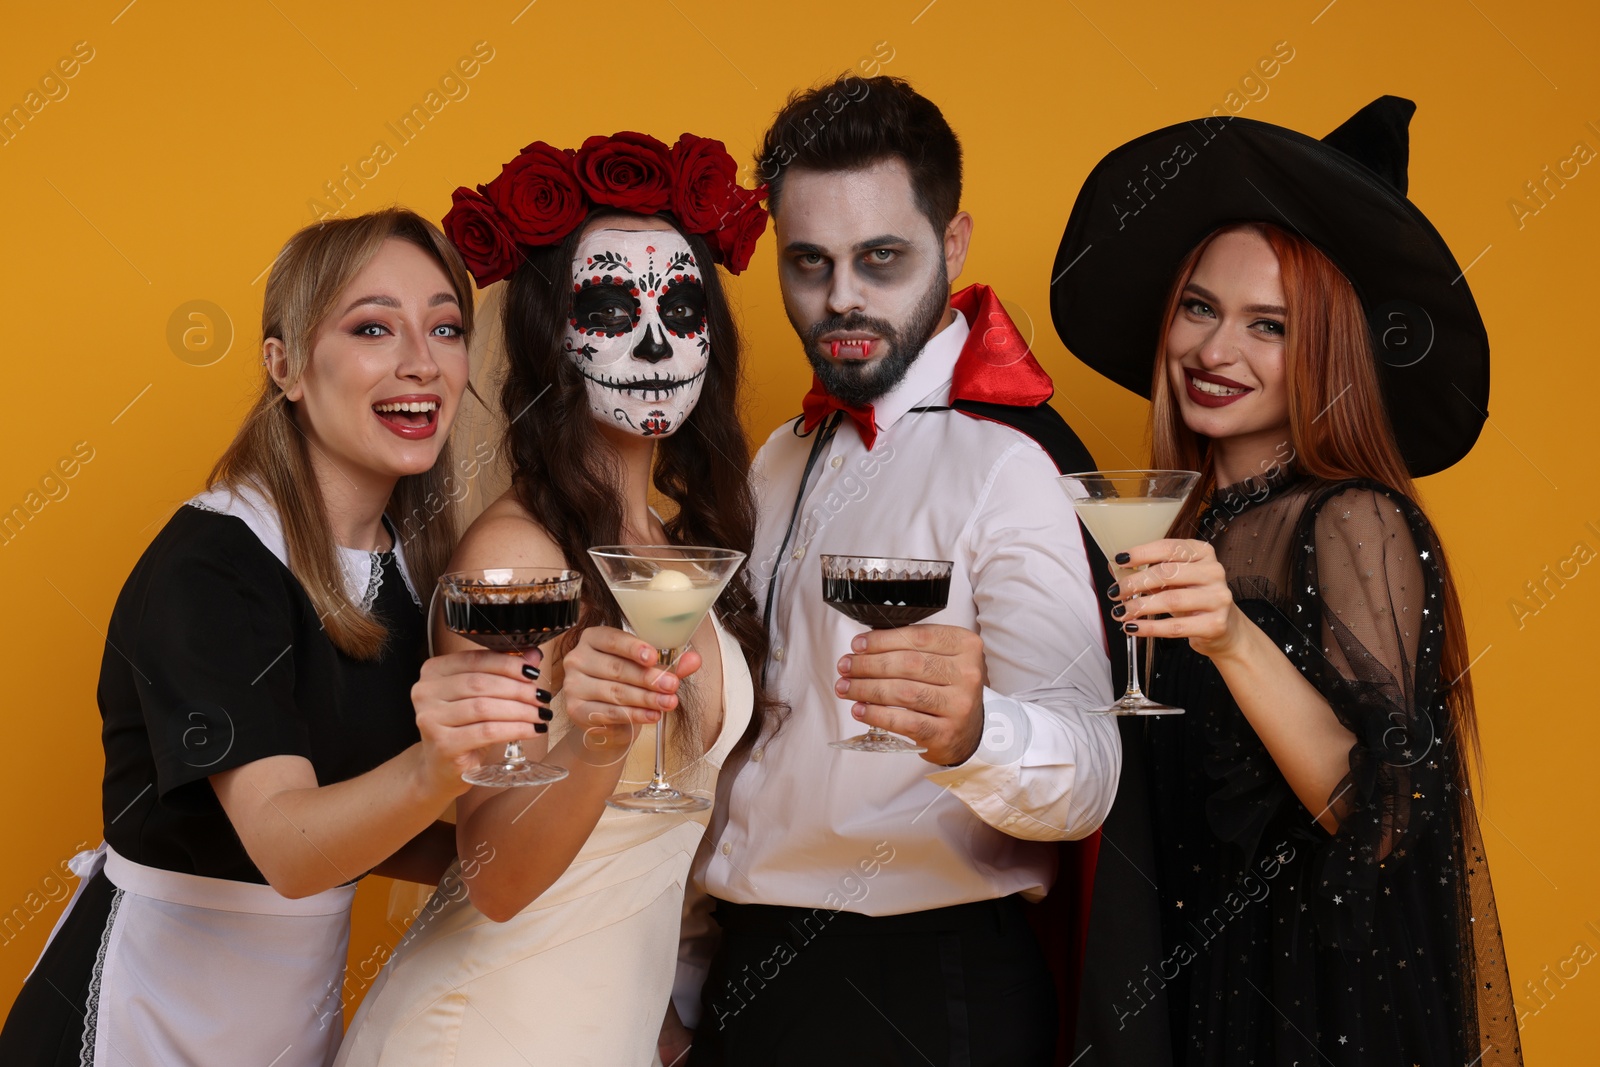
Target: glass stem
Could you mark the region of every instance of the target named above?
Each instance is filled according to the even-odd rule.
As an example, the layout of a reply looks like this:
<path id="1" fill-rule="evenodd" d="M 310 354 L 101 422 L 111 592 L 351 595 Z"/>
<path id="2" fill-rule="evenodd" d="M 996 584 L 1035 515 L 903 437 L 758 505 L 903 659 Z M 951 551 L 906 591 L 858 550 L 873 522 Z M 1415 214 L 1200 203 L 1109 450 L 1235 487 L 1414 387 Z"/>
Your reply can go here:
<path id="1" fill-rule="evenodd" d="M 655 790 L 669 790 L 673 788 L 664 776 L 664 741 L 667 714 L 664 710 L 656 725 L 655 738 L 655 772 L 651 788 Z M 662 671 L 672 670 L 678 660 L 681 650 L 657 649 Z"/>
<path id="2" fill-rule="evenodd" d="M 1140 687 L 1137 657 L 1137 637 L 1133 634 L 1125 631 L 1127 642 L 1128 674 L 1127 688 L 1123 696 L 1117 701 L 1118 705 L 1125 707 L 1136 707 L 1147 701 Z M 1119 582 L 1125 580 L 1143 568 L 1125 568 L 1113 566 L 1113 573 Z"/>
<path id="3" fill-rule="evenodd" d="M 523 753 L 520 740 L 514 740 L 507 743 L 503 755 L 503 763 L 509 765 L 519 765 L 527 762 Z M 512 651 L 506 654 L 521 659 L 521 652 Z M 431 648 L 431 635 L 430 637 L 430 650 Z"/>
<path id="4" fill-rule="evenodd" d="M 869 724 L 867 733 L 865 739 L 871 742 L 883 742 L 893 740 L 893 736 L 886 729 L 873 725 Z M 889 629 L 893 627 L 873 626 L 874 630 Z"/>
<path id="5" fill-rule="evenodd" d="M 1124 696 L 1124 700 L 1137 700 L 1143 697 L 1139 681 L 1137 659 L 1137 636 L 1128 633 L 1127 637 L 1128 649 L 1128 677 L 1127 690 Z"/>

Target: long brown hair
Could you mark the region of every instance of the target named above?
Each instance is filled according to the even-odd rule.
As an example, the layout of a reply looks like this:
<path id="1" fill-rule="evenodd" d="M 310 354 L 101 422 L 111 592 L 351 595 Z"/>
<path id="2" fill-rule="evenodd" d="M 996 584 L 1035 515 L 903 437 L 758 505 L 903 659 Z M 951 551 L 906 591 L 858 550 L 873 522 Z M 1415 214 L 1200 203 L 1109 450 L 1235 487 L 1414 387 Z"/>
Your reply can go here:
<path id="1" fill-rule="evenodd" d="M 1167 373 L 1165 341 L 1185 289 L 1206 249 L 1220 234 L 1242 231 L 1261 235 L 1277 257 L 1286 306 L 1284 370 L 1289 404 L 1289 438 L 1293 465 L 1304 474 L 1328 482 L 1370 478 L 1416 501 L 1416 488 L 1398 448 L 1384 404 L 1368 322 L 1355 288 L 1326 255 L 1305 239 L 1266 222 L 1232 224 L 1209 234 L 1181 263 L 1166 301 L 1152 385 L 1152 463 L 1156 468 L 1200 471 L 1202 478 L 1173 526 L 1180 536 L 1196 536 L 1198 520 L 1216 485 L 1211 441 L 1185 426 Z M 1444 632 L 1440 666 L 1454 733 L 1462 746 L 1461 787 L 1469 764 L 1482 770 L 1464 619 L 1457 592 L 1441 546 L 1439 552 Z"/>
<path id="2" fill-rule="evenodd" d="M 265 494 L 277 510 L 286 542 L 289 568 L 307 593 L 335 647 L 354 658 L 373 659 L 381 652 L 387 635 L 384 625 L 348 597 L 323 498 L 310 463 L 308 441 L 296 422 L 294 405 L 264 368 L 258 395 L 236 436 L 211 471 L 206 486 L 250 487 Z M 446 273 L 459 304 L 464 337 L 471 337 L 473 302 L 471 280 L 457 251 L 434 225 L 409 210 L 389 208 L 361 216 L 329 219 L 302 229 L 288 240 L 271 268 L 264 296 L 261 337 L 281 340 L 286 353 L 286 384 L 293 384 L 307 368 L 316 331 L 334 309 L 340 293 L 390 239 L 406 240 L 432 257 Z M 405 542 L 409 575 L 417 590 L 431 589 L 454 547 L 455 527 L 446 508 Z M 405 517 L 424 510 L 428 500 L 441 498 L 453 464 L 448 443 L 429 472 L 400 478 L 385 510 L 397 531 Z"/>
<path id="3" fill-rule="evenodd" d="M 523 248 L 524 259 L 508 282 L 502 309 L 507 372 L 501 393 L 514 494 L 525 511 L 554 540 L 569 567 L 582 573 L 585 591 L 606 588 L 587 550 L 596 545 L 621 544 L 624 512 L 617 454 L 589 410 L 585 381 L 561 345 L 571 313 L 572 260 L 588 222 L 602 214 L 628 214 L 601 208 L 558 245 Z M 694 409 L 676 433 L 656 441 L 652 478 L 655 489 L 677 506 L 663 524 L 669 543 L 752 551 L 756 511 L 747 476 L 751 451 L 740 420 L 739 399 L 743 371 L 742 342 L 716 268 L 702 270 L 710 353 L 704 386 Z M 748 566 L 726 587 L 716 605 L 719 620 L 739 642 L 753 678 L 759 679 L 769 641 L 748 583 Z M 609 595 L 586 593 L 576 634 L 589 625 L 621 626 L 621 614 Z M 758 685 L 753 718 L 736 751 L 745 749 L 782 710 Z M 698 263 L 708 267 L 714 261 L 703 237 L 685 232 L 669 214 L 658 214 L 685 238 Z"/>

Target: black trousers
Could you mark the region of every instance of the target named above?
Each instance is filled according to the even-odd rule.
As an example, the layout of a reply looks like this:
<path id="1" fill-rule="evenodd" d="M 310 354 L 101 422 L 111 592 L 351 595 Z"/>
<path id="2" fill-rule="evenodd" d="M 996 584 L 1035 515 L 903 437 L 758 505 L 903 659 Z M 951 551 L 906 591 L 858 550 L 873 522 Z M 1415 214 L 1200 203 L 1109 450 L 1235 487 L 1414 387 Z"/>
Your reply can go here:
<path id="1" fill-rule="evenodd" d="M 718 902 L 714 914 L 722 929 L 722 941 L 702 992 L 702 1014 L 689 1060 L 690 1067 L 814 1065 L 906 1065 L 910 1067 L 1046 1067 L 1053 1062 L 1057 1006 L 1052 980 L 1017 897 L 894 916 L 870 917 L 849 912 Z"/>

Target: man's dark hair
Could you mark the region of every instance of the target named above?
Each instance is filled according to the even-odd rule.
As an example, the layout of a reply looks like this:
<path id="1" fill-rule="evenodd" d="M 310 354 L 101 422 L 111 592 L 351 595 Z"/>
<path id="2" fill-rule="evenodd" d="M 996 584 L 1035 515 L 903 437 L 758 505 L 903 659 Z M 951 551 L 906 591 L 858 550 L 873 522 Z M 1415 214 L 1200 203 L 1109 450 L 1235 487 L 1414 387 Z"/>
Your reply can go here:
<path id="1" fill-rule="evenodd" d="M 756 159 L 758 180 L 769 184 L 768 206 L 773 215 L 779 214 L 784 178 L 791 166 L 830 172 L 863 168 L 891 158 L 899 158 L 907 167 L 917 205 L 940 236 L 959 209 L 962 180 L 961 148 L 958 139 L 937 106 L 916 92 L 904 79 L 882 76 L 864 79 L 848 73 L 828 84 L 792 94 L 766 133 Z"/>

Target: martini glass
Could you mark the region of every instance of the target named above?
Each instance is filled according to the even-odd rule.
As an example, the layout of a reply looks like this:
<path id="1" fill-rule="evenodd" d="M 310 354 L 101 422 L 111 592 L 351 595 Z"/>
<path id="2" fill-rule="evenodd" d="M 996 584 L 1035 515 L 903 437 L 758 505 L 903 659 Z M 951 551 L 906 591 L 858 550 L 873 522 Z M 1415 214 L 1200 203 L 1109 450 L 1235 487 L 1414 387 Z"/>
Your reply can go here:
<path id="1" fill-rule="evenodd" d="M 1119 580 L 1141 568 L 1124 568 L 1114 565 L 1115 555 L 1166 536 L 1199 478 L 1199 473 L 1187 471 L 1129 470 L 1088 472 L 1061 476 L 1060 483 L 1071 497 L 1078 518 L 1091 533 Z M 1112 704 L 1095 712 L 1118 715 L 1151 715 L 1182 714 L 1184 709 L 1153 702 L 1143 694 L 1138 677 L 1136 635 L 1128 634 L 1128 683 L 1124 695 Z"/>
<path id="2" fill-rule="evenodd" d="M 875 630 L 913 625 L 947 607 L 953 563 L 949 561 L 834 555 L 820 556 L 824 601 L 844 615 Z M 845 740 L 829 742 L 831 747 L 849 751 L 883 753 L 924 753 L 927 749 L 872 725 L 867 733 Z"/>
<path id="3" fill-rule="evenodd" d="M 691 546 L 648 545 L 599 547 L 588 550 L 634 633 L 657 649 L 661 670 L 671 670 L 690 643 L 691 638 L 746 557 L 739 551 Z M 680 791 L 671 785 L 664 773 L 665 718 L 656 725 L 654 774 L 650 783 L 636 792 L 615 794 L 606 801 L 609 806 L 623 810 L 654 813 L 689 813 L 708 809 L 712 805 L 708 797 Z"/>
<path id="4" fill-rule="evenodd" d="M 576 571 L 554 568 L 505 568 L 446 573 L 439 577 L 438 594 L 443 598 L 446 625 L 449 630 L 488 649 L 516 656 L 561 636 L 578 623 L 580 603 L 581 577 Z M 464 773 L 462 778 L 471 784 L 492 787 L 535 786 L 562 780 L 570 773 L 564 768 L 525 759 L 519 741 L 508 742 L 499 763 L 486 763 Z M 430 618 L 429 641 L 432 654 L 432 631 Z"/>

